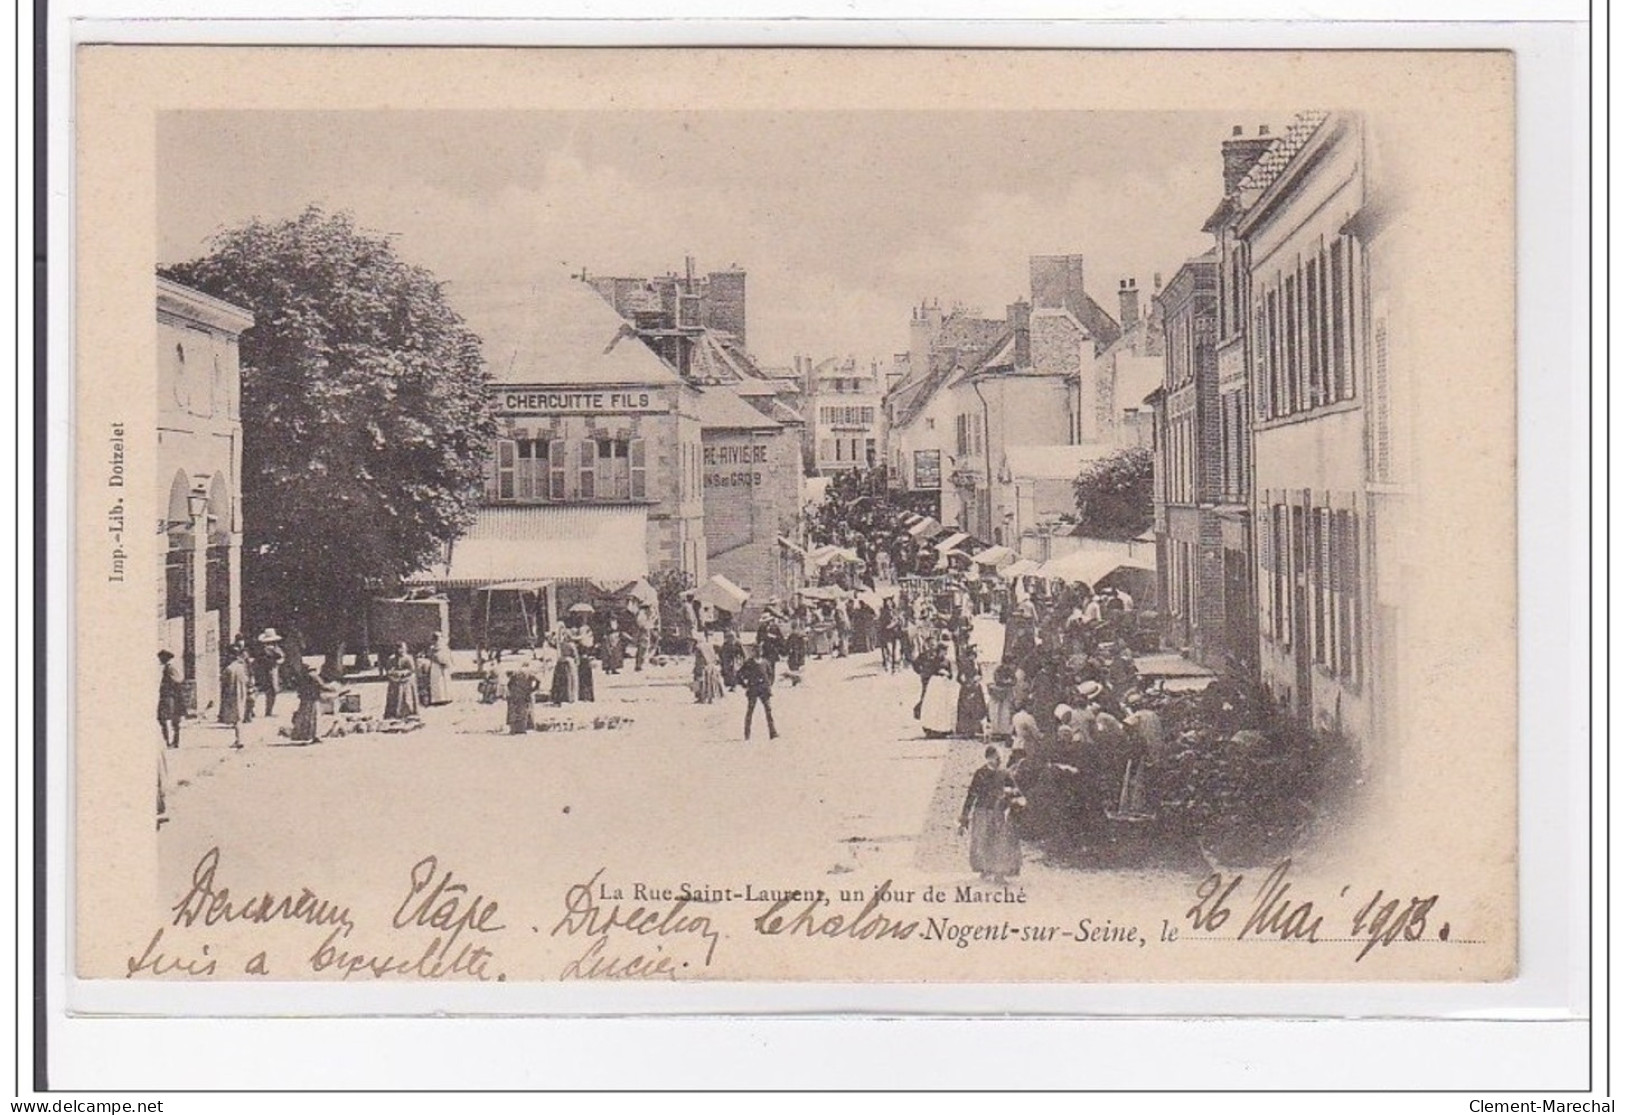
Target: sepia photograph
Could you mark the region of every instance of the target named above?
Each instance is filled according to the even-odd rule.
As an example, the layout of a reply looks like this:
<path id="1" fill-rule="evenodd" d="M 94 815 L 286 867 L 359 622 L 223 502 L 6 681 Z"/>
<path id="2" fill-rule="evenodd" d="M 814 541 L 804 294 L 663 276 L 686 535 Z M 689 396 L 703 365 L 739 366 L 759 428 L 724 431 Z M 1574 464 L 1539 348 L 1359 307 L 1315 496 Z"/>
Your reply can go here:
<path id="1" fill-rule="evenodd" d="M 704 93 L 717 52 L 510 52 L 498 63 L 385 51 L 365 62 L 328 50 L 197 51 L 186 69 L 201 91 L 230 85 L 241 57 L 302 92 L 281 108 L 207 95 L 150 113 L 150 196 L 120 213 L 118 90 L 168 73 L 160 50 L 86 46 L 78 57 L 87 197 L 133 242 L 98 318 L 97 219 L 81 211 L 81 328 L 124 328 L 144 287 L 145 337 L 82 348 L 78 364 L 77 969 L 81 979 L 546 982 L 582 980 L 1024 982 L 1212 980 L 1508 980 L 1518 974 L 1516 585 L 1511 64 L 1505 53 L 1176 55 L 747 52 L 721 62 L 727 94 Z M 421 69 L 517 87 L 477 108 L 412 84 Z M 928 109 L 913 95 L 937 82 L 959 93 Z"/>

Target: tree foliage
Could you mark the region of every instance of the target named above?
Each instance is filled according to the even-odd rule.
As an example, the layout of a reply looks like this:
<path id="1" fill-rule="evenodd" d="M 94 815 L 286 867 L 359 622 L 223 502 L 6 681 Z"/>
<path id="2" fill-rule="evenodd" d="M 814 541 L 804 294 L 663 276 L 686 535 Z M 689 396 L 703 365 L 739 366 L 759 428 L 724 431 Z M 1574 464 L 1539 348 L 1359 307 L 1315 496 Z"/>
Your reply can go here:
<path id="1" fill-rule="evenodd" d="M 1153 523 L 1153 464 L 1151 450 L 1137 446 L 1120 450 L 1088 464 L 1074 481 L 1074 496 L 1080 520 L 1079 533 L 1102 538 L 1132 537 L 1146 531 Z"/>
<path id="2" fill-rule="evenodd" d="M 362 611 L 368 582 L 391 581 L 427 566 L 471 521 L 494 431 L 480 340 L 449 305 L 435 276 L 398 258 L 389 237 L 361 231 L 350 215 L 311 208 L 293 220 L 249 223 L 216 235 L 206 256 L 161 271 L 167 277 L 252 311 L 256 322 L 241 338 L 243 451 L 244 588 L 248 624 L 298 626 L 317 638 L 344 638 Z"/>

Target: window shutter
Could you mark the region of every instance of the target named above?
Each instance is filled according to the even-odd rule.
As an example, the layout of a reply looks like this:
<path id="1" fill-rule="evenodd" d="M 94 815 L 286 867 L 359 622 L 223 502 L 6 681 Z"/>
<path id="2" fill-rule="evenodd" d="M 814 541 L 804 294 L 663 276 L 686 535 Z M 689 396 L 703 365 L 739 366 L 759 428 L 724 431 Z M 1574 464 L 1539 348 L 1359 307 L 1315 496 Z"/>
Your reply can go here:
<path id="1" fill-rule="evenodd" d="M 516 486 L 517 444 L 514 440 L 503 439 L 497 443 L 497 498 L 502 501 L 513 501 L 516 497 Z"/>
<path id="2" fill-rule="evenodd" d="M 1374 324 L 1372 362 L 1373 371 L 1372 430 L 1373 472 L 1376 479 L 1387 480 L 1391 477 L 1391 458 L 1390 405 L 1388 359 L 1388 337 L 1386 317 L 1376 319 Z"/>
<path id="3" fill-rule="evenodd" d="M 634 500 L 647 499 L 646 458 L 645 438 L 632 438 L 629 444 L 630 498 Z"/>
<path id="4" fill-rule="evenodd" d="M 579 497 L 584 500 L 596 500 L 597 441 L 592 438 L 578 440 L 578 486 Z"/>
<path id="5" fill-rule="evenodd" d="M 546 443 L 547 449 L 548 481 L 548 498 L 553 501 L 561 502 L 567 499 L 566 462 L 566 452 L 569 444 L 563 439 L 555 439 Z"/>

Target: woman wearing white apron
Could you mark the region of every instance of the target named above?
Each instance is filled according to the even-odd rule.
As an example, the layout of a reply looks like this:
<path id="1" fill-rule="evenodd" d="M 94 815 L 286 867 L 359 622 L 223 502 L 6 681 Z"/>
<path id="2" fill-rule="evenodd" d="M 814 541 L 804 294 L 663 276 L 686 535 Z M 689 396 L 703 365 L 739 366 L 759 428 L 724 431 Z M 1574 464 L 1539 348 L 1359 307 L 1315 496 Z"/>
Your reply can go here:
<path id="1" fill-rule="evenodd" d="M 960 686 L 953 671 L 951 651 L 951 643 L 944 643 L 944 650 L 946 659 L 944 672 L 931 679 L 924 697 L 921 714 L 921 723 L 927 737 L 944 737 L 952 734 L 956 728 L 960 690 Z"/>

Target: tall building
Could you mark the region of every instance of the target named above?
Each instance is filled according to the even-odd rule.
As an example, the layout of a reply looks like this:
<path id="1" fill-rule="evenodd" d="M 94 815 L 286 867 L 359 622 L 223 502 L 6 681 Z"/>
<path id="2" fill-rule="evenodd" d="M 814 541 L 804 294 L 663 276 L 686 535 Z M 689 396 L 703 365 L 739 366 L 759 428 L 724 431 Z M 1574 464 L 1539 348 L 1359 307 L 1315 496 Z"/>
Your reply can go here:
<path id="1" fill-rule="evenodd" d="M 884 378 L 877 363 L 864 367 L 853 357 L 843 359 L 829 358 L 813 366 L 808 373 L 804 408 L 811 440 L 813 468 L 816 474 L 825 476 L 854 469 L 867 469 L 886 465 Z"/>
<path id="2" fill-rule="evenodd" d="M 1164 378 L 1156 403 L 1158 436 L 1154 462 L 1154 518 L 1163 609 L 1169 620 L 1168 636 L 1200 662 L 1223 668 L 1231 651 L 1225 636 L 1221 529 L 1215 506 L 1219 498 L 1218 379 L 1215 347 L 1217 323 L 1217 253 L 1212 251 L 1184 263 L 1157 298 L 1164 325 Z"/>
<path id="3" fill-rule="evenodd" d="M 1261 680 L 1306 721 L 1368 745 L 1378 732 L 1384 675 L 1401 620 L 1395 560 L 1374 569 L 1374 556 L 1396 552 L 1404 495 L 1394 479 L 1406 470 L 1406 439 L 1396 438 L 1395 401 L 1406 390 L 1404 381 L 1391 375 L 1390 325 L 1385 294 L 1392 279 L 1383 266 L 1387 215 L 1373 191 L 1373 169 L 1364 121 L 1354 114 L 1300 113 L 1246 175 L 1237 188 L 1243 210 L 1233 225 L 1246 271 L 1246 319 L 1237 325 L 1250 331 L 1247 386 L 1253 406 L 1253 472 Z"/>
<path id="4" fill-rule="evenodd" d="M 1268 126 L 1259 126 L 1256 135 L 1247 136 L 1239 125 L 1221 145 L 1222 198 L 1203 228 L 1214 237 L 1218 261 L 1217 359 L 1220 475 L 1215 506 L 1221 533 L 1225 637 L 1233 668 L 1249 677 L 1257 673 L 1257 600 L 1254 567 L 1256 557 L 1252 511 L 1254 492 L 1253 398 L 1248 373 L 1252 363 L 1253 330 L 1247 328 L 1251 292 L 1245 247 L 1236 230 L 1253 193 L 1243 191 L 1243 183 L 1274 142 Z"/>
<path id="5" fill-rule="evenodd" d="M 662 570 L 679 570 L 698 580 L 706 575 L 701 389 L 688 383 L 626 329 L 622 320 L 590 287 L 570 280 L 536 288 L 505 334 L 491 337 L 490 349 L 502 357 L 493 364 L 490 388 L 499 426 L 485 481 L 484 502 L 467 534 L 450 545 L 444 561 L 409 580 L 445 590 L 450 601 L 453 645 L 472 646 L 479 636 L 474 610 L 479 588 L 502 584 L 536 584 L 545 590 L 548 623 L 594 583 L 627 583 Z"/>
<path id="6" fill-rule="evenodd" d="M 1008 328 L 1004 320 L 987 318 L 959 306 L 944 312 L 938 303 L 923 303 L 912 310 L 906 375 L 892 386 L 883 400 L 890 455 L 889 479 L 900 494 L 918 512 L 939 519 L 958 519 L 960 508 L 947 478 L 957 465 L 958 407 L 943 389 L 952 376 L 980 362 Z"/>
<path id="7" fill-rule="evenodd" d="M 222 646 L 242 630 L 241 550 L 243 529 L 241 502 L 242 461 L 239 338 L 254 322 L 248 311 L 161 277 L 156 290 L 158 409 L 157 438 L 157 506 L 165 509 L 159 525 L 167 540 L 157 589 L 158 646 L 175 654 L 183 670 L 189 711 L 202 711 L 218 703 Z M 113 435 L 120 461 L 125 431 Z M 115 491 L 124 485 L 123 468 L 114 473 Z"/>

